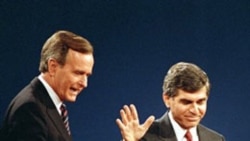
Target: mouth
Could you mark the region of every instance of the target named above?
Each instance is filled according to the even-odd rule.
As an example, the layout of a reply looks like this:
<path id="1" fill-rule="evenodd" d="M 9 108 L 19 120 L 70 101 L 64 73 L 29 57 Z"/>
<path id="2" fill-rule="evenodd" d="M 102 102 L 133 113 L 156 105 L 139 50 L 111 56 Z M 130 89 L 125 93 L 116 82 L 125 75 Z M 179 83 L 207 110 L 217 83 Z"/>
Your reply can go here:
<path id="1" fill-rule="evenodd" d="M 200 117 L 198 116 L 187 116 L 186 119 L 191 122 L 195 122 L 200 120 Z"/>
<path id="2" fill-rule="evenodd" d="M 73 94 L 77 95 L 80 91 L 81 90 L 73 87 L 70 88 L 70 89 Z"/>

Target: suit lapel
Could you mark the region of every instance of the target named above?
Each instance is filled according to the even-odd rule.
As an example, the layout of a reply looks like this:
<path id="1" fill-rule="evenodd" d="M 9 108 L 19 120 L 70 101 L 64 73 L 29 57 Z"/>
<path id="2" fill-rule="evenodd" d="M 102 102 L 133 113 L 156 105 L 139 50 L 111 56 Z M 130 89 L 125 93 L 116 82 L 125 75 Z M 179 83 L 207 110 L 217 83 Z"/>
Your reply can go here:
<path id="1" fill-rule="evenodd" d="M 158 121 L 159 127 L 159 135 L 161 140 L 164 141 L 177 141 L 177 139 L 173 128 L 169 118 L 168 116 L 168 112 L 166 112 L 161 118 L 156 121 L 157 123 Z"/>
<path id="2" fill-rule="evenodd" d="M 209 135 L 207 134 L 207 130 L 205 129 L 200 125 L 197 126 L 197 131 L 199 138 L 199 140 L 204 141 L 211 141 L 211 139 Z"/>
<path id="3" fill-rule="evenodd" d="M 68 133 L 62 121 L 61 119 L 60 121 L 61 118 L 57 110 L 55 109 L 48 108 L 47 111 L 48 114 L 51 120 L 51 122 L 52 120 L 54 124 L 57 129 L 65 139 L 70 140 L 72 140 L 69 138 L 71 138 L 68 134 Z"/>
<path id="4" fill-rule="evenodd" d="M 60 121 L 61 117 L 58 112 L 55 105 L 54 104 L 49 95 L 47 91 L 43 85 L 38 78 L 35 78 L 31 83 L 32 86 L 36 88 L 33 89 L 35 89 L 37 94 L 36 96 L 39 97 L 39 98 L 46 108 L 47 114 L 50 119 L 53 123 L 55 127 L 56 127 L 58 131 L 67 141 L 71 141 L 72 140 L 70 135 L 68 135 L 68 133 L 64 125 L 62 120 L 61 119 Z"/>

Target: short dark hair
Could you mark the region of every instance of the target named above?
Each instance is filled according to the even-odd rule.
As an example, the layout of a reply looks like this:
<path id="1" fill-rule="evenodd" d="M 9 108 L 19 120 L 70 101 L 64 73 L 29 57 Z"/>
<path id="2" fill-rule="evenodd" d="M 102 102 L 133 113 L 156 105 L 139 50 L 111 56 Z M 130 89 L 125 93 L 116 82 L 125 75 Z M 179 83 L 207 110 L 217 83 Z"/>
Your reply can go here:
<path id="1" fill-rule="evenodd" d="M 48 66 L 47 61 L 51 58 L 53 58 L 57 60 L 59 64 L 63 66 L 65 64 L 66 56 L 68 52 L 69 49 L 86 54 L 93 54 L 93 48 L 90 42 L 86 39 L 80 36 L 68 31 L 62 30 L 56 32 L 49 38 L 47 40 L 44 44 L 42 49 L 41 54 L 39 70 L 41 72 L 47 72 L 48 70 Z"/>
<path id="2" fill-rule="evenodd" d="M 179 62 L 172 66 L 167 73 L 164 79 L 163 86 L 163 93 L 169 95 L 167 96 L 173 97 L 177 95 L 177 90 L 180 89 L 189 92 L 194 92 L 200 89 L 205 86 L 206 86 L 207 91 L 207 95 L 209 95 L 210 89 L 210 84 L 209 79 L 207 75 L 201 68 L 194 64 L 185 62 Z"/>

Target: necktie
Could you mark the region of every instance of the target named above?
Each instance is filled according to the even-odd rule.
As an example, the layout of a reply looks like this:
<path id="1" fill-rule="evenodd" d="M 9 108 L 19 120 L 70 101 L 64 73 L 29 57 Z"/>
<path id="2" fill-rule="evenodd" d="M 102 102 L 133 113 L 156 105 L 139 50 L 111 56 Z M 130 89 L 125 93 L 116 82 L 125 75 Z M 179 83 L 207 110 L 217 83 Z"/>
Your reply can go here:
<path id="1" fill-rule="evenodd" d="M 67 129 L 69 136 L 70 134 L 69 122 L 68 119 L 69 119 L 68 116 L 68 112 L 66 108 L 66 105 L 64 104 L 62 104 L 61 107 L 60 106 L 62 120 L 64 124 L 66 129 Z"/>
<path id="2" fill-rule="evenodd" d="M 185 135 L 186 140 L 187 138 L 187 141 L 192 141 L 192 136 L 189 130 L 188 129 Z"/>

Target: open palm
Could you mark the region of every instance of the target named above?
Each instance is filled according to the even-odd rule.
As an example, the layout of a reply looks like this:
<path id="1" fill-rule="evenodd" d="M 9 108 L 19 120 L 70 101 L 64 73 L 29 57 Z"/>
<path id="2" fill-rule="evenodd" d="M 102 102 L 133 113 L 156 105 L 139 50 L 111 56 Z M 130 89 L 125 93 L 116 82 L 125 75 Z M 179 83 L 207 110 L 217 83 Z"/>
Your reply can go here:
<path id="1" fill-rule="evenodd" d="M 148 117 L 146 121 L 142 124 L 140 124 L 137 111 L 135 106 L 132 104 L 129 106 L 125 105 L 120 111 L 120 113 L 121 119 L 116 119 L 116 122 L 118 126 L 120 129 L 123 140 L 128 141 L 138 141 L 141 139 L 155 119 L 154 116 L 152 116 Z"/>

